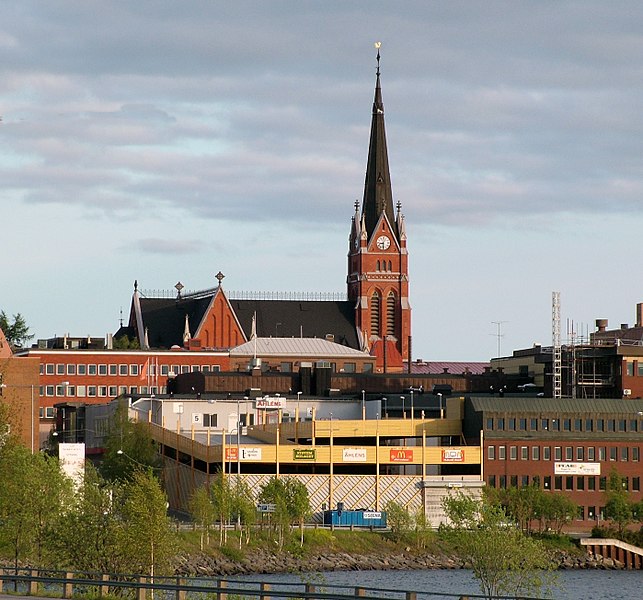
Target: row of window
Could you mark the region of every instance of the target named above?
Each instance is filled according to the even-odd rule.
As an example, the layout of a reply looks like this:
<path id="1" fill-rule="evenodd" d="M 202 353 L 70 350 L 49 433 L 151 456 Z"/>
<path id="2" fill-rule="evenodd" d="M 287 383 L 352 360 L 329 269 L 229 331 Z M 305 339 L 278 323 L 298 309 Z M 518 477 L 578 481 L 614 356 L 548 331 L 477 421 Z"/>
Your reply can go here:
<path id="1" fill-rule="evenodd" d="M 114 398 L 122 394 L 165 394 L 167 390 L 166 386 L 139 386 L 118 386 L 112 385 L 108 386 L 100 385 L 47 385 L 45 386 L 40 386 L 40 395 L 50 397 L 107 397 Z"/>
<path id="2" fill-rule="evenodd" d="M 150 364 L 90 364 L 40 363 L 40 375 L 46 375 L 73 376 L 77 375 L 82 376 L 157 376 L 155 375 L 167 376 L 171 373 L 178 374 L 201 371 L 205 373 L 220 371 L 220 365 L 170 365 L 164 364 L 158 365 L 154 363 Z"/>
<path id="3" fill-rule="evenodd" d="M 598 478 L 598 491 L 605 491 L 608 477 L 604 476 L 558 475 L 541 477 L 537 475 L 533 476 L 525 475 L 488 475 L 487 482 L 490 487 L 506 489 L 508 487 L 525 487 L 532 485 L 546 490 L 563 491 L 596 491 Z M 623 488 L 636 492 L 641 491 L 641 476 L 622 477 Z"/>
<path id="4" fill-rule="evenodd" d="M 599 462 L 606 461 L 620 461 L 625 462 L 629 460 L 636 462 L 640 461 L 640 448 L 636 446 L 623 446 L 619 448 L 614 446 L 607 447 L 603 446 L 596 448 L 592 446 L 587 447 L 581 446 L 574 447 L 570 446 L 554 446 L 553 451 L 553 461 Z M 522 446 L 488 445 L 487 450 L 487 460 L 507 460 L 507 447 L 509 460 L 517 460 L 548 461 L 552 460 L 552 446 Z"/>
<path id="5" fill-rule="evenodd" d="M 627 361 L 626 366 L 626 376 L 635 376 L 635 371 L 637 376 L 643 376 L 643 361 L 632 361 Z M 635 369 L 635 362 L 636 362 L 636 370 Z"/>
<path id="6" fill-rule="evenodd" d="M 642 430 L 638 418 L 621 418 L 617 419 L 611 418 L 575 418 L 567 417 L 563 418 L 509 417 L 487 417 L 486 422 L 486 431 L 528 431 L 601 432 L 636 432 Z"/>

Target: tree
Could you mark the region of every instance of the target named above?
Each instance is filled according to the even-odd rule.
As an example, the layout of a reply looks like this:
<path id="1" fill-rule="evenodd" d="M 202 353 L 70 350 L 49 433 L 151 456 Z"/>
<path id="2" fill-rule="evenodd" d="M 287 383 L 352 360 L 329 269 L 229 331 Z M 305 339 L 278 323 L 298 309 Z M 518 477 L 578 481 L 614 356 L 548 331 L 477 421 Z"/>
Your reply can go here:
<path id="1" fill-rule="evenodd" d="M 634 504 L 631 499 L 629 491 L 626 488 L 624 478 L 620 476 L 616 469 L 612 469 L 608 478 L 607 486 L 605 494 L 606 498 L 605 511 L 605 516 L 609 519 L 616 525 L 619 536 L 622 536 L 625 529 L 634 519 Z"/>
<path id="2" fill-rule="evenodd" d="M 105 450 L 100 470 L 102 475 L 110 481 L 130 479 L 141 467 L 156 470 L 160 468 L 160 459 L 156 445 L 144 423 L 133 422 L 128 416 L 128 404 L 124 401 L 120 401 L 110 425 L 109 431 L 105 439 Z"/>
<path id="3" fill-rule="evenodd" d="M 481 589 L 487 598 L 492 598 L 502 595 L 521 595 L 539 590 L 544 585 L 551 583 L 549 575 L 552 566 L 541 543 L 529 537 L 519 528 L 512 525 L 502 507 L 485 499 L 477 499 L 461 492 L 446 497 L 442 503 L 451 524 L 443 526 L 443 530 L 462 557 L 471 568 L 480 585 Z"/>
<path id="4" fill-rule="evenodd" d="M 21 347 L 24 342 L 31 340 L 34 336 L 29 333 L 29 328 L 23 316 L 19 313 L 13 315 L 13 322 L 10 323 L 5 311 L 0 311 L 0 328 L 3 331 L 8 343 L 13 347 Z"/>
<path id="5" fill-rule="evenodd" d="M 221 546 L 227 543 L 227 532 L 226 525 L 229 521 L 232 513 L 233 495 L 229 482 L 224 473 L 219 471 L 211 484 L 209 492 L 211 502 L 213 506 L 215 517 L 219 523 L 219 545 Z"/>
<path id="6" fill-rule="evenodd" d="M 286 478 L 284 482 L 286 493 L 286 499 L 288 512 L 292 521 L 297 522 L 300 528 L 300 546 L 303 546 L 304 540 L 304 525 L 305 519 L 310 515 L 310 501 L 307 487 L 299 480 L 292 478 Z"/>
<path id="7" fill-rule="evenodd" d="M 411 530 L 412 519 L 407 507 L 403 506 L 396 502 L 391 500 L 385 504 L 384 509 L 387 515 L 387 524 L 390 529 L 393 536 L 396 540 L 399 540 Z"/>
<path id="8" fill-rule="evenodd" d="M 167 498 L 158 481 L 150 470 L 139 469 L 123 484 L 120 514 L 124 525 L 123 532 L 124 550 L 126 550 L 130 571 L 149 575 L 152 581 L 155 575 L 165 575 L 171 573 L 171 562 L 176 550 L 176 539 L 171 529 L 170 521 L 167 515 Z"/>
<path id="9" fill-rule="evenodd" d="M 205 545 L 210 543 L 210 529 L 216 518 L 215 509 L 211 500 L 209 491 L 207 487 L 203 486 L 196 489 L 190 500 L 189 505 L 190 513 L 195 523 L 199 525 L 201 530 L 200 539 L 200 549 L 204 550 Z"/>
<path id="10" fill-rule="evenodd" d="M 275 508 L 271 515 L 271 523 L 273 528 L 277 534 L 277 543 L 280 551 L 283 547 L 287 531 L 290 525 L 291 518 L 288 506 L 288 497 L 284 478 L 283 480 L 276 477 L 271 477 L 264 485 L 259 494 L 259 502 L 273 504 Z"/>
<path id="11" fill-rule="evenodd" d="M 256 508 L 251 491 L 247 484 L 242 481 L 238 481 L 235 487 L 234 498 L 234 511 L 238 517 L 241 528 L 239 539 L 239 548 L 242 544 L 244 535 L 246 540 L 247 545 L 250 541 L 250 533 L 253 525 L 256 519 Z"/>

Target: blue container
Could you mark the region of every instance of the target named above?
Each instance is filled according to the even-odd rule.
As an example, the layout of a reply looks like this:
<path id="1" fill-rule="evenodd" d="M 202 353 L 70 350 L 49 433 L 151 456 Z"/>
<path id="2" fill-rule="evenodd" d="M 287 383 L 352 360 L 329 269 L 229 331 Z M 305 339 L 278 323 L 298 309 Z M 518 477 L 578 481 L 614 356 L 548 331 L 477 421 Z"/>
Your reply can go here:
<path id="1" fill-rule="evenodd" d="M 348 527 L 352 526 L 366 528 L 372 527 L 381 528 L 386 528 L 387 517 L 386 512 L 382 511 L 346 510 L 326 510 L 323 514 L 324 518 L 323 523 L 327 526 Z"/>

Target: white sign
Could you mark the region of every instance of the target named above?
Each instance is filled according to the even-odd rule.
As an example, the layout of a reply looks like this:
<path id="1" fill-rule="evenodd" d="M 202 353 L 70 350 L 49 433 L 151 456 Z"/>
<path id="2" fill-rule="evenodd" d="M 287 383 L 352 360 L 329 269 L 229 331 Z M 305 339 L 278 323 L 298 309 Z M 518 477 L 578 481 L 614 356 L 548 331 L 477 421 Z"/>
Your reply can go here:
<path id="1" fill-rule="evenodd" d="M 202 415 L 199 413 L 193 413 L 192 416 L 192 423 L 197 425 L 201 424 L 202 420 Z"/>
<path id="2" fill-rule="evenodd" d="M 72 479 L 77 486 L 81 484 L 84 476 L 85 458 L 85 443 L 61 443 L 58 445 L 59 453 L 59 459 L 61 468 L 64 474 Z"/>
<path id="3" fill-rule="evenodd" d="M 363 513 L 363 517 L 366 521 L 366 519 L 381 519 L 382 517 L 382 513 L 377 511 L 366 511 Z"/>
<path id="4" fill-rule="evenodd" d="M 600 475 L 601 473 L 600 463 L 596 462 L 592 463 L 568 462 L 554 462 L 554 470 L 555 474 L 566 475 Z"/>
<path id="5" fill-rule="evenodd" d="M 267 513 L 271 512 L 275 512 L 276 508 L 276 504 L 258 504 L 257 507 L 258 512 Z"/>
<path id="6" fill-rule="evenodd" d="M 342 460 L 345 462 L 366 462 L 367 458 L 367 450 L 364 448 L 344 448 L 342 454 Z"/>
<path id="7" fill-rule="evenodd" d="M 260 461 L 262 458 L 262 448 L 240 448 L 240 460 L 255 461 Z"/>
<path id="8" fill-rule="evenodd" d="M 286 407 L 286 398 L 280 397 L 267 397 L 257 398 L 255 402 L 256 409 L 282 409 Z"/>

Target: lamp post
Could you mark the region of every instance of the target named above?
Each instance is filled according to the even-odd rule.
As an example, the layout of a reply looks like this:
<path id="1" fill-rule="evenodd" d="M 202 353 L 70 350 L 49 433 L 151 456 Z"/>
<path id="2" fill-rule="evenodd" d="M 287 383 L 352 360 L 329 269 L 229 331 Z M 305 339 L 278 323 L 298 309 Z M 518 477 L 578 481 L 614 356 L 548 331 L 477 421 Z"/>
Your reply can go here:
<path id="1" fill-rule="evenodd" d="M 30 423 L 30 431 L 31 429 L 30 441 L 31 453 L 34 454 L 34 429 L 35 425 L 34 418 L 34 391 L 35 385 L 33 384 L 22 385 L 18 384 L 8 384 L 2 383 L 0 385 L 0 389 L 6 389 L 11 387 L 18 388 L 30 389 L 31 395 L 30 404 L 31 408 Z"/>
<path id="2" fill-rule="evenodd" d="M 387 397 L 383 395 L 382 400 L 384 403 L 383 416 L 386 418 L 388 418 L 388 414 Z"/>
<path id="3" fill-rule="evenodd" d="M 361 390 L 362 398 L 362 420 L 365 420 L 365 390 Z"/>
<path id="4" fill-rule="evenodd" d="M 300 401 L 302 393 L 302 391 L 298 391 L 297 394 L 297 421 L 300 421 L 301 419 L 300 406 Z"/>
<path id="5" fill-rule="evenodd" d="M 413 388 L 410 389 L 411 407 L 411 418 L 412 422 L 414 418 L 414 398 L 413 393 L 414 395 Z"/>
<path id="6" fill-rule="evenodd" d="M 443 394 L 439 392 L 438 391 L 439 403 L 440 419 L 444 418 L 443 417 L 442 400 L 442 398 Z"/>
<path id="7" fill-rule="evenodd" d="M 406 418 L 405 407 L 405 396 L 400 396 L 402 403 L 402 408 L 403 418 Z"/>

